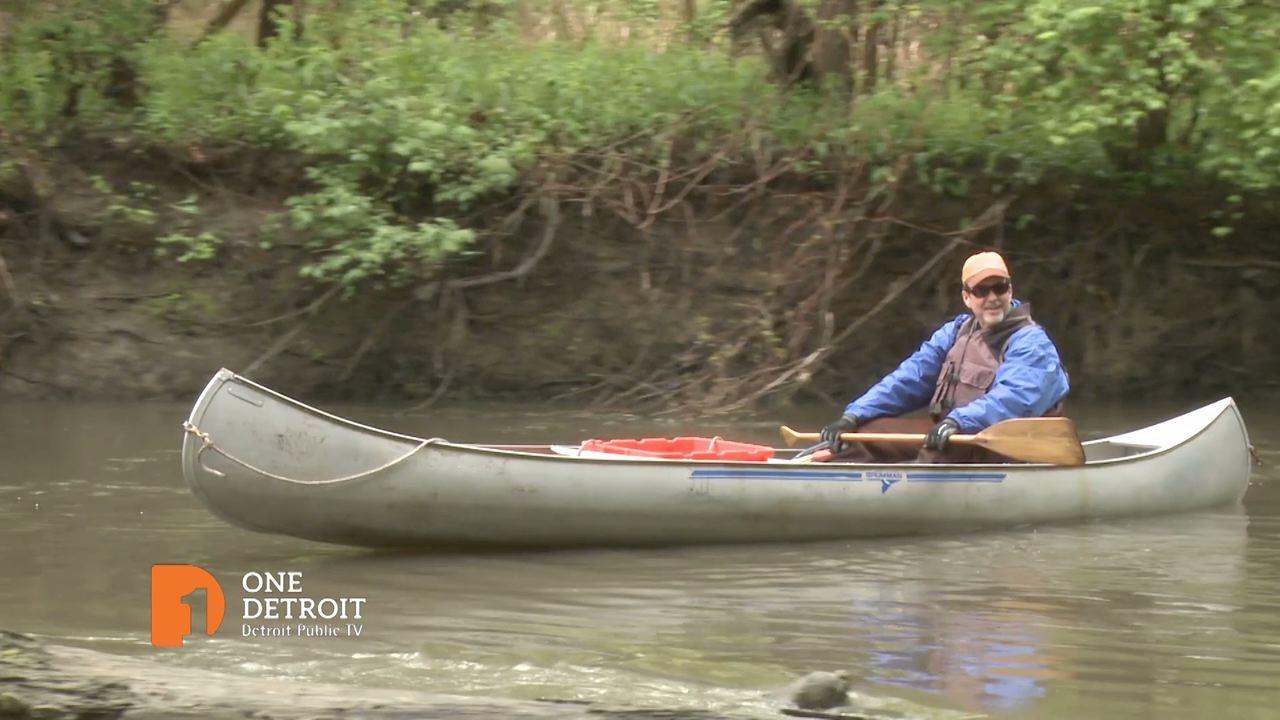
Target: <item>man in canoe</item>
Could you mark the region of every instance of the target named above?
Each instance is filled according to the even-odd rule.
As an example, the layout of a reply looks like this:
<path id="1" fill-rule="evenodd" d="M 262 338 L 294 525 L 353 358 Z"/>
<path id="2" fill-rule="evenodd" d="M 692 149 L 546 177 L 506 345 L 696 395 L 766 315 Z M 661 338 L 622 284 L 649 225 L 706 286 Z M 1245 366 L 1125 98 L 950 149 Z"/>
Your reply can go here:
<path id="1" fill-rule="evenodd" d="M 977 446 L 949 445 L 949 438 L 955 433 L 977 433 L 1003 420 L 1058 415 L 1070 385 L 1053 340 L 1031 317 L 1029 304 L 1014 299 L 1011 275 L 1003 258 L 997 252 L 980 252 L 966 259 L 961 274 L 961 298 L 969 311 L 946 322 L 894 371 L 846 406 L 840 418 L 823 429 L 821 435 L 834 457 L 847 462 L 1003 462 L 1009 459 Z M 862 432 L 924 433 L 923 447 L 882 443 L 847 443 L 839 439 L 842 433 Z M 929 417 L 907 418 L 899 416 L 928 407 Z"/>

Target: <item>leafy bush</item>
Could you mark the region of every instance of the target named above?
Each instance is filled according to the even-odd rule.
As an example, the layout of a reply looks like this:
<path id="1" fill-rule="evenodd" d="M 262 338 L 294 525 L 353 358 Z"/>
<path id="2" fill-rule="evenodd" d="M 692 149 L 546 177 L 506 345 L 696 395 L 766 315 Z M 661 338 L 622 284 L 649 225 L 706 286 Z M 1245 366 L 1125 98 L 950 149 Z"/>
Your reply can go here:
<path id="1" fill-rule="evenodd" d="M 411 224 L 391 216 L 389 211 L 336 172 L 314 169 L 308 174 L 322 189 L 289 199 L 290 217 L 297 228 L 310 232 L 307 246 L 319 254 L 321 259 L 303 267 L 304 276 L 335 283 L 349 289 L 362 285 L 398 285 L 424 275 L 439 262 L 456 253 L 461 252 L 475 240 L 473 231 L 460 228 L 449 218 L 436 218 Z"/>
<path id="2" fill-rule="evenodd" d="M 55 3 L 40 3 L 18 7 L 18 20 L 0 43 L 0 126 L 35 136 L 78 122 L 106 122 L 121 102 L 130 102 L 133 91 L 131 72 L 138 48 L 157 28 L 152 0 L 73 0 Z"/>
<path id="3" fill-rule="evenodd" d="M 663 54 L 641 46 L 538 44 L 513 48 L 506 37 L 461 37 L 424 24 L 406 38 L 400 22 L 391 23 L 373 2 L 353 14 L 316 21 L 300 36 L 288 34 L 261 51 L 236 38 L 215 39 L 192 48 L 156 40 L 143 53 L 150 91 L 141 123 L 154 137 L 170 142 L 246 142 L 293 151 L 313 158 L 317 164 L 308 174 L 312 186 L 289 200 L 292 226 L 305 232 L 319 259 L 303 268 L 305 275 L 351 287 L 370 282 L 401 284 L 430 275 L 441 260 L 470 246 L 476 234 L 443 217 L 513 190 L 522 174 L 544 158 L 568 155 L 678 122 L 689 132 L 726 133 L 777 93 L 753 65 L 683 47 Z"/>
<path id="4" fill-rule="evenodd" d="M 916 174 L 940 192 L 964 193 L 972 173 L 985 171 L 998 183 L 1033 181 L 1049 169 L 1083 178 L 1103 176 L 1167 185 L 1195 175 L 1258 191 L 1280 186 L 1280 31 L 1262 6 L 1242 0 L 1093 0 L 934 0 L 882 3 L 869 21 L 901 20 L 917 32 L 916 56 L 870 94 L 851 99 L 834 83 L 780 90 L 757 57 L 732 55 L 723 29 L 731 6 L 721 0 L 701 4 L 693 23 L 673 22 L 667 5 L 647 0 L 613 0 L 579 8 L 596 23 L 553 41 L 532 39 L 518 26 L 513 3 L 497 2 L 451 11 L 441 4 L 420 15 L 402 0 L 310 4 L 303 28 L 289 25 L 264 48 L 226 32 L 193 45 L 157 31 L 151 0 L 66 0 L 28 5 L 0 46 L 0 125 L 33 140 L 66 131 L 132 127 L 152 143 L 228 145 L 283 151 L 308 160 L 308 184 L 295 190 L 287 215 L 314 255 L 304 274 L 351 288 L 372 283 L 401 284 L 432 276 L 441 261 L 472 246 L 477 232 L 458 223 L 476 205 L 514 193 L 533 167 L 610 147 L 648 166 L 681 161 L 667 156 L 676 141 L 696 154 L 732 146 L 748 164 L 757 150 L 788 152 L 802 160 L 794 169 L 820 179 L 843 163 L 864 162 L 883 180 L 900 157 L 911 156 Z M 182 233 L 168 237 L 190 259 L 213 257 L 216 243 Z M 120 93 L 121 68 L 136 72 L 136 106 Z"/>

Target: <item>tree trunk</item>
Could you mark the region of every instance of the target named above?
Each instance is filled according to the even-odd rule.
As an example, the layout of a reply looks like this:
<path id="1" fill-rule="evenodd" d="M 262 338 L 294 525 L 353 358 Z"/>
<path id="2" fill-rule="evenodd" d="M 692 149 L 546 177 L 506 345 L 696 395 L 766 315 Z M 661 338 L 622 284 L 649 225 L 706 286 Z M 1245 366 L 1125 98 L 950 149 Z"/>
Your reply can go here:
<path id="1" fill-rule="evenodd" d="M 119 103 L 126 108 L 136 108 L 140 101 L 140 87 L 138 71 L 133 61 L 123 55 L 117 55 L 111 59 L 106 84 L 103 90 L 103 95 Z M 173 0 L 165 0 L 154 3 L 147 31 L 149 35 L 163 32 L 167 27 L 169 11 Z"/>
<path id="2" fill-rule="evenodd" d="M 697 4 L 696 0 L 681 0 L 680 7 L 680 15 L 682 23 L 684 27 L 684 33 L 688 42 L 693 43 L 697 42 L 698 36 L 695 26 L 697 19 Z"/>
<path id="3" fill-rule="evenodd" d="M 1143 156 L 1149 156 L 1153 151 L 1166 145 L 1168 141 L 1168 130 L 1170 118 L 1169 109 L 1165 107 L 1149 111 L 1137 124 L 1135 140 L 1138 152 Z"/>
<path id="4" fill-rule="evenodd" d="M 170 12 L 172 5 L 178 0 L 157 0 L 153 7 L 153 11 L 156 23 L 161 27 L 167 27 L 169 19 Z"/>
<path id="5" fill-rule="evenodd" d="M 866 95 L 874 92 L 876 88 L 878 75 L 878 53 L 879 35 L 885 23 L 876 15 L 867 30 L 863 45 L 864 84 L 862 90 Z M 873 15 L 879 11 L 883 4 L 883 0 L 874 0 L 869 8 Z"/>
<path id="6" fill-rule="evenodd" d="M 573 35 L 568 13 L 569 13 L 565 0 L 552 0 L 551 5 L 551 10 L 553 21 L 553 28 L 556 36 L 556 40 L 564 41 L 573 39 Z"/>
<path id="7" fill-rule="evenodd" d="M 824 0 L 818 9 L 818 27 L 815 38 L 814 61 L 822 76 L 846 92 L 852 91 L 854 81 L 854 43 L 857 36 L 857 0 Z M 840 27 L 836 26 L 837 22 L 842 23 Z"/>
<path id="8" fill-rule="evenodd" d="M 784 44 L 781 56 L 784 70 L 784 84 L 789 87 L 798 83 L 812 81 L 816 78 L 817 71 L 812 58 L 812 53 L 816 30 L 814 23 L 805 10 L 796 2 L 786 2 L 783 28 Z"/>
<path id="9" fill-rule="evenodd" d="M 896 78 L 896 71 L 899 48 L 899 44 L 902 16 L 900 7 L 895 7 L 891 28 L 891 32 L 886 62 L 885 79 L 891 86 Z"/>
<path id="10" fill-rule="evenodd" d="M 943 98 L 949 97 L 952 78 L 952 72 L 957 44 L 955 32 L 948 32 L 944 35 L 945 51 L 942 68 L 939 78 L 941 94 Z M 953 10 L 949 8 L 946 13 L 946 22 L 954 29 L 956 20 Z"/>
<path id="11" fill-rule="evenodd" d="M 1131 135 L 1106 149 L 1113 162 L 1119 167 L 1126 170 L 1135 170 L 1148 167 L 1154 153 L 1169 143 L 1170 110 L 1177 92 L 1177 86 L 1170 83 L 1164 70 L 1165 59 L 1162 53 L 1154 52 L 1148 55 L 1148 67 L 1155 71 L 1157 79 L 1157 88 L 1164 101 L 1162 106 L 1149 110 L 1137 121 Z M 1175 32 L 1167 10 L 1164 16 L 1156 18 L 1159 23 L 1159 37 L 1167 37 Z"/>
<path id="12" fill-rule="evenodd" d="M 738 9 L 729 24 L 732 37 L 738 38 L 766 22 L 782 32 L 782 46 L 774 49 L 762 27 L 758 34 L 770 60 L 775 78 L 785 86 L 789 87 L 795 84 L 814 79 L 817 70 L 811 56 L 817 30 L 813 20 L 795 0 L 750 0 Z"/>
<path id="13" fill-rule="evenodd" d="M 517 20 L 519 27 L 521 37 L 526 41 L 533 41 L 537 39 L 537 18 L 532 4 L 533 0 L 518 0 L 517 5 Z"/>

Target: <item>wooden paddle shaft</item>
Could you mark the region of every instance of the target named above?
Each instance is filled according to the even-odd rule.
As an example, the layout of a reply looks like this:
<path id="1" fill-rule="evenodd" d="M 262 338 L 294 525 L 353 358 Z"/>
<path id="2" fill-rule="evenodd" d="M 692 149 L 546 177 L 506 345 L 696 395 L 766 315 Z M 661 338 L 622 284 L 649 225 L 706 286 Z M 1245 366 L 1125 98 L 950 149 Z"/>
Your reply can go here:
<path id="1" fill-rule="evenodd" d="M 852 432 L 841 434 L 841 439 L 847 442 L 876 442 L 899 443 L 922 443 L 925 438 L 925 434 L 899 433 L 877 433 Z M 979 436 L 971 434 L 954 434 L 949 437 L 949 443 L 973 444 L 979 440 Z M 795 440 L 815 441 L 822 437 L 819 433 L 797 433 L 793 434 Z"/>
<path id="2" fill-rule="evenodd" d="M 900 433 L 842 433 L 841 439 L 850 442 L 876 442 L 899 443 L 922 443 L 926 436 L 922 434 Z M 966 434 L 953 434 L 948 439 L 950 443 L 971 444 L 978 440 L 978 435 Z M 808 439 L 820 439 L 820 435 L 814 433 L 814 437 Z"/>
<path id="3" fill-rule="evenodd" d="M 1066 418 L 1026 418 L 1006 420 L 991 426 L 976 434 L 956 434 L 949 437 L 949 443 L 976 445 L 1016 460 L 1074 466 L 1085 463 L 1085 456 L 1073 422 Z M 851 433 L 841 433 L 843 442 L 923 443 L 926 435 L 902 433 Z M 803 440 L 811 441 L 820 439 L 820 433 L 799 433 L 785 426 L 780 429 L 788 446 Z"/>

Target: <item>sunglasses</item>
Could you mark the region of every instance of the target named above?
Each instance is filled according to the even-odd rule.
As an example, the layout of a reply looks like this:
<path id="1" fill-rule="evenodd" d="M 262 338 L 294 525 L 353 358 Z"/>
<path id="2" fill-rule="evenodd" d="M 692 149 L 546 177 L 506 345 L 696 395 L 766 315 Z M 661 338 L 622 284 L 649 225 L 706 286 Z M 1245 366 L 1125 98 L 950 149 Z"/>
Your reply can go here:
<path id="1" fill-rule="evenodd" d="M 980 299 L 986 298 L 993 291 L 998 297 L 1009 292 L 1011 287 L 1010 282 L 1006 280 L 987 285 L 981 286 L 974 288 L 970 288 L 966 285 L 961 284 L 967 292 Z"/>

